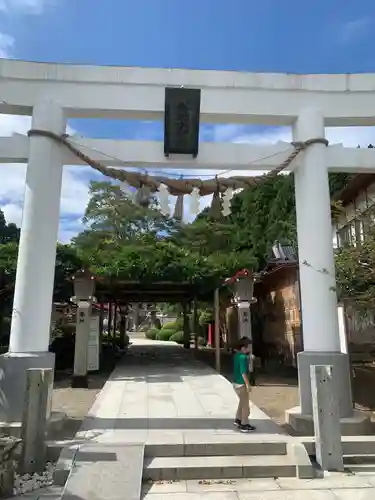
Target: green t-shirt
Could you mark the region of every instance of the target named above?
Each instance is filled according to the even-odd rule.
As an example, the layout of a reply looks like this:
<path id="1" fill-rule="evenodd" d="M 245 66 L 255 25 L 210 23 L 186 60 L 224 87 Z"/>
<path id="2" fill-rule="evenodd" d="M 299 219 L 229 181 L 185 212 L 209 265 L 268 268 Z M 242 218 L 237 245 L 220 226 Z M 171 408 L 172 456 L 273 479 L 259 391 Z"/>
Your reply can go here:
<path id="1" fill-rule="evenodd" d="M 247 354 L 240 352 L 236 352 L 234 356 L 233 369 L 233 378 L 235 384 L 240 384 L 245 385 L 245 382 L 243 378 L 243 374 L 249 375 L 249 359 Z"/>

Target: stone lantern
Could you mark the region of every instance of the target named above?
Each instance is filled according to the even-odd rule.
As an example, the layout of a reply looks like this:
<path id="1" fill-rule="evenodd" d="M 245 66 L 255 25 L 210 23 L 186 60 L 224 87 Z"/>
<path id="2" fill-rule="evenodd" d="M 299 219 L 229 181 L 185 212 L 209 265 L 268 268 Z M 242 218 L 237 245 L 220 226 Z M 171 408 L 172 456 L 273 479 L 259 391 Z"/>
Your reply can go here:
<path id="1" fill-rule="evenodd" d="M 234 300 L 238 310 L 238 337 L 240 338 L 245 336 L 252 339 L 251 318 L 251 312 L 250 308 L 251 304 L 256 302 L 256 300 L 253 296 L 254 286 L 254 277 L 250 272 L 237 278 L 234 283 L 234 289 L 235 291 Z"/>
<path id="2" fill-rule="evenodd" d="M 95 277 L 88 270 L 80 270 L 72 276 L 74 291 L 74 296 L 70 299 L 77 305 L 76 320 L 75 352 L 74 355 L 74 370 L 72 382 L 72 387 L 88 388 L 88 349 L 90 332 L 92 305 L 96 300 L 94 296 L 95 290 Z"/>
<path id="3" fill-rule="evenodd" d="M 76 302 L 82 300 L 89 300 L 93 301 L 94 297 L 95 287 L 95 279 L 94 275 L 90 272 L 86 270 L 80 270 L 72 276 L 73 285 L 74 289 L 74 297 L 72 297 L 72 301 Z"/>

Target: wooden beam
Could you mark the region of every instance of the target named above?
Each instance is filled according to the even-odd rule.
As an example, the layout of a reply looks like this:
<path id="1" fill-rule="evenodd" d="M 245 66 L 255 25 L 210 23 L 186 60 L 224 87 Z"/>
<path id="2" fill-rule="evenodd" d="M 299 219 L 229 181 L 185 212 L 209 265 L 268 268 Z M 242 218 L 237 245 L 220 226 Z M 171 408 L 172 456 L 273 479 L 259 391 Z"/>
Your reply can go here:
<path id="1" fill-rule="evenodd" d="M 214 330 L 215 338 L 215 366 L 217 371 L 220 372 L 221 370 L 221 363 L 220 340 L 220 325 L 219 302 L 219 288 L 216 288 L 214 294 L 214 306 L 215 328 L 215 332 Z"/>

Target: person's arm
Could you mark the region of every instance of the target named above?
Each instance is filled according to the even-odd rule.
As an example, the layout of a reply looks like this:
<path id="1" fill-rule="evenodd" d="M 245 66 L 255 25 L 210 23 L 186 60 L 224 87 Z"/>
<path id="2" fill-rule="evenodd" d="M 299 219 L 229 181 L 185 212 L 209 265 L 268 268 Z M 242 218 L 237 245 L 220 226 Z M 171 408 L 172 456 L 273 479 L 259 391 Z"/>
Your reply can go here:
<path id="1" fill-rule="evenodd" d="M 248 375 L 245 373 L 243 374 L 242 375 L 243 379 L 244 379 L 247 390 L 249 391 L 251 390 L 251 386 L 250 384 Z"/>
<path id="2" fill-rule="evenodd" d="M 248 360 L 246 357 L 243 357 L 243 359 L 241 359 L 241 363 L 240 368 L 241 374 L 244 381 L 247 389 L 250 390 L 250 384 L 248 375 L 249 371 Z"/>

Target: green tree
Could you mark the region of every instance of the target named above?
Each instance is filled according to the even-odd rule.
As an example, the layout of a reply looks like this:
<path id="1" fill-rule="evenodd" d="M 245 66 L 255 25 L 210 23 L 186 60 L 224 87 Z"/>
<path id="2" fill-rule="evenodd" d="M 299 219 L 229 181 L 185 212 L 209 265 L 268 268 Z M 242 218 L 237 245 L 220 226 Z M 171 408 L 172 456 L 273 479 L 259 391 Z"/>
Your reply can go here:
<path id="1" fill-rule="evenodd" d="M 123 193 L 119 186 L 106 183 L 91 183 L 90 199 L 85 212 L 84 221 L 88 228 L 74 239 L 73 244 L 82 258 L 96 274 L 109 278 L 118 278 L 123 280 L 149 282 L 161 281 L 188 282 L 206 289 L 237 270 L 239 265 L 244 266 L 244 261 L 248 267 L 254 264 L 252 256 L 248 252 L 230 253 L 231 235 L 233 228 L 231 222 L 226 225 L 211 221 L 202 220 L 201 225 L 183 225 L 172 219 L 163 216 L 157 209 L 156 202 L 148 209 L 133 204 L 127 194 Z"/>
<path id="2" fill-rule="evenodd" d="M 3 212 L 0 209 L 0 337 L 8 333 L 9 331 L 11 311 L 12 307 L 16 274 L 18 251 L 18 244 L 20 231 L 18 227 L 14 224 L 6 222 Z M 54 301 L 67 301 L 73 294 L 72 284 L 69 279 L 74 272 L 83 266 L 83 264 L 77 253 L 77 249 L 70 245 L 64 245 L 58 244 L 56 252 L 55 284 L 54 289 Z"/>
<path id="3" fill-rule="evenodd" d="M 180 230 L 175 236 L 175 241 L 179 240 L 205 255 L 211 256 L 216 259 L 230 260 L 236 256 L 241 263 L 248 263 L 244 267 L 252 267 L 257 270 L 264 266 L 271 248 L 275 240 L 286 242 L 296 241 L 296 225 L 293 177 L 280 175 L 274 179 L 267 179 L 263 182 L 244 190 L 233 197 L 231 215 L 216 221 L 211 218 L 209 210 L 205 210 L 192 224 Z"/>
<path id="4" fill-rule="evenodd" d="M 336 275 L 338 295 L 339 299 L 345 299 L 355 301 L 357 307 L 364 309 L 373 308 L 375 305 L 375 227 L 371 226 L 367 233 L 365 241 L 355 246 L 349 244 L 337 250 L 335 259 L 336 265 Z"/>
<path id="5" fill-rule="evenodd" d="M 18 249 L 18 244 L 15 242 L 6 243 L 0 244 L 0 338 L 8 332 L 13 299 L 15 278 L 16 276 L 16 272 Z"/>
<path id="6" fill-rule="evenodd" d="M 157 209 L 157 204 L 155 198 L 149 208 L 145 208 L 133 203 L 128 194 L 123 191 L 120 186 L 107 182 L 91 182 L 90 187 L 90 198 L 84 214 L 83 222 L 87 225 L 92 232 L 97 232 L 101 235 L 105 234 L 110 236 L 114 242 L 119 243 L 132 240 L 138 237 L 151 234 L 155 236 L 161 232 L 167 232 L 173 229 L 173 220 L 163 216 Z M 74 241 L 79 242 L 79 237 Z"/>
<path id="7" fill-rule="evenodd" d="M 70 298 L 73 294 L 73 288 L 71 280 L 72 275 L 78 270 L 82 268 L 84 264 L 79 256 L 76 248 L 72 245 L 57 244 L 56 253 L 55 275 L 54 280 L 54 302 L 65 302 L 70 300 Z"/>
<path id="8" fill-rule="evenodd" d="M 13 223 L 8 223 L 6 222 L 4 214 L 2 210 L 0 208 L 0 245 L 14 241 L 18 241 L 19 239 L 20 231 L 18 227 Z"/>
<path id="9" fill-rule="evenodd" d="M 294 185 L 294 177 L 292 173 L 288 175 L 280 175 L 275 178 L 266 178 L 257 184 L 243 190 L 232 199 L 232 214 L 216 222 L 211 220 L 209 210 L 203 211 L 193 224 L 187 227 L 182 236 L 188 236 L 194 240 L 190 244 L 202 247 L 202 251 L 209 255 L 217 251 L 221 254 L 236 252 L 248 253 L 256 263 L 258 271 L 263 268 L 268 258 L 273 244 L 277 240 L 283 243 L 297 245 L 296 220 Z M 343 189 L 352 176 L 345 174 L 330 174 L 329 179 L 331 195 Z M 337 211 L 339 205 L 336 203 L 331 206 Z"/>

